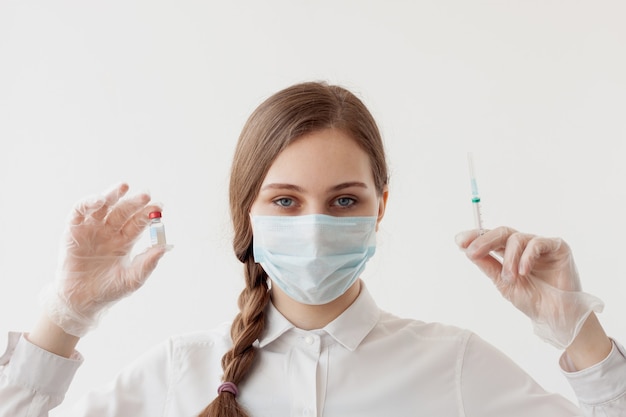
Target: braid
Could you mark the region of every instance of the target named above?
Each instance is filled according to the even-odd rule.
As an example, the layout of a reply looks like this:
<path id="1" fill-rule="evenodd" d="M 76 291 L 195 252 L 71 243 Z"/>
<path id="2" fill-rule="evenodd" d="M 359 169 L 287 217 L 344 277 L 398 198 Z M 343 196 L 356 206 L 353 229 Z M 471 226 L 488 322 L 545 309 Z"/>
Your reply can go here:
<path id="1" fill-rule="evenodd" d="M 233 347 L 222 357 L 222 367 L 224 371 L 223 382 L 231 382 L 238 386 L 244 379 L 254 360 L 256 353 L 253 343 L 260 337 L 265 325 L 265 308 L 270 298 L 267 283 L 267 276 L 261 266 L 255 263 L 253 257 L 249 256 L 245 261 L 246 286 L 240 294 L 238 302 L 240 311 L 235 318 L 231 327 L 231 337 L 233 341 Z M 199 417 L 248 417 L 247 413 L 237 402 L 235 396 L 227 392 L 222 392 L 203 411 Z"/>

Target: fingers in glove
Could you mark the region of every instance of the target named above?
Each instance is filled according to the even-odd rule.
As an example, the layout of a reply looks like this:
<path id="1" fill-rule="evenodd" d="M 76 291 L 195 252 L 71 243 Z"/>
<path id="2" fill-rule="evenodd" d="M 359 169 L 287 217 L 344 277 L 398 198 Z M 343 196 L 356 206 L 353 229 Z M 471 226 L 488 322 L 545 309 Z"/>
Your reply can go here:
<path id="1" fill-rule="evenodd" d="M 481 258 L 473 258 L 469 256 L 468 257 L 474 264 L 494 282 L 498 286 L 501 280 L 502 270 L 502 263 L 494 257 L 489 255 Z"/>
<path id="2" fill-rule="evenodd" d="M 487 252 L 487 254 L 492 256 L 483 256 L 481 251 L 479 255 L 475 255 L 474 249 L 481 246 L 481 242 L 474 243 L 475 241 L 483 236 L 478 229 L 476 229 L 459 232 L 455 237 L 456 244 L 463 250 L 471 261 L 475 264 L 490 278 L 496 283 L 500 280 L 502 265 L 501 261 L 495 255 L 501 251 L 495 251 Z M 472 250 L 468 249 L 472 245 Z M 487 230 L 485 234 L 490 233 Z"/>
<path id="3" fill-rule="evenodd" d="M 126 276 L 126 285 L 128 290 L 135 291 L 144 284 L 146 280 L 156 267 L 161 258 L 168 249 L 168 248 L 161 246 L 159 247 L 151 247 L 147 249 L 142 253 L 134 257 L 128 270 L 128 274 Z"/>
<path id="4" fill-rule="evenodd" d="M 106 217 L 112 207 L 126 194 L 129 189 L 129 185 L 125 183 L 121 183 L 104 193 L 103 197 L 105 204 L 98 210 L 90 215 L 95 219 L 101 221 Z"/>
<path id="5" fill-rule="evenodd" d="M 526 241 L 530 239 L 530 235 L 524 235 L 509 227 L 499 227 L 493 230 L 490 230 L 481 235 L 466 234 L 459 239 L 462 247 L 467 244 L 466 249 L 466 255 L 497 284 L 502 280 L 508 282 L 518 277 L 518 263 Z"/>
<path id="6" fill-rule="evenodd" d="M 476 229 L 472 229 L 474 230 L 469 230 L 463 231 L 459 233 L 455 236 L 455 242 L 460 249 L 465 249 L 480 235 L 480 231 Z"/>
<path id="7" fill-rule="evenodd" d="M 519 274 L 519 263 L 525 248 L 528 241 L 532 240 L 533 236 L 520 233 L 508 228 L 505 230 L 500 230 L 497 237 L 491 236 L 489 242 L 490 248 L 500 247 L 500 249 L 489 251 L 486 256 L 480 249 L 473 253 L 468 253 L 468 258 L 478 266 L 492 281 L 505 298 L 515 303 L 515 295 L 522 291 L 525 293 L 532 293 L 534 288 L 533 282 L 525 275 Z M 513 234 L 509 234 L 512 230 Z"/>
<path id="8" fill-rule="evenodd" d="M 150 201 L 150 195 L 143 193 L 118 202 L 112 207 L 106 218 L 106 225 L 110 227 L 114 230 L 121 230 L 128 221 L 133 216 L 145 207 Z"/>
<path id="9" fill-rule="evenodd" d="M 468 245 L 466 249 L 469 256 L 479 258 L 485 257 L 491 252 L 497 252 L 502 253 L 505 249 L 508 238 L 512 235 L 518 232 L 514 229 L 507 227 L 499 227 L 495 229 L 490 230 L 479 236 Z"/>
<path id="10" fill-rule="evenodd" d="M 70 216 L 69 223 L 74 226 L 81 224 L 89 217 L 95 212 L 101 209 L 105 204 L 104 198 L 100 197 L 95 197 L 80 202 L 76 204 Z"/>
<path id="11" fill-rule="evenodd" d="M 128 220 L 124 225 L 121 232 L 128 240 L 133 240 L 139 236 L 150 222 L 149 215 L 152 212 L 157 211 L 161 211 L 161 207 L 155 204 L 151 204 L 146 206 L 131 216 Z"/>
<path id="12" fill-rule="evenodd" d="M 528 274 L 534 268 L 535 264 L 543 255 L 558 252 L 563 247 L 564 243 L 561 239 L 534 237 L 527 245 L 520 262 L 519 270 L 520 274 Z"/>
<path id="13" fill-rule="evenodd" d="M 526 251 L 528 243 L 536 237 L 533 235 L 516 232 L 508 236 L 505 245 L 503 259 L 503 264 L 502 279 L 508 283 L 512 283 L 518 280 L 522 276 L 528 275 L 526 272 L 522 273 L 520 271 L 520 262 L 523 255 Z"/>

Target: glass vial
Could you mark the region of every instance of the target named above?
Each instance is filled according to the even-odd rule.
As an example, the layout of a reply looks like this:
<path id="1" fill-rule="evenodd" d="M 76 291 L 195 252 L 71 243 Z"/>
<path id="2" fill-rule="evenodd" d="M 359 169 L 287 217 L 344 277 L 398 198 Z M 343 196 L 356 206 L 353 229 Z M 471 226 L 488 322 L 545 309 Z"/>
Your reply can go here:
<path id="1" fill-rule="evenodd" d="M 160 211 L 156 211 L 149 214 L 150 224 L 149 231 L 150 229 L 150 238 L 152 246 L 162 246 L 166 245 L 165 229 L 163 224 L 161 220 L 162 214 Z"/>

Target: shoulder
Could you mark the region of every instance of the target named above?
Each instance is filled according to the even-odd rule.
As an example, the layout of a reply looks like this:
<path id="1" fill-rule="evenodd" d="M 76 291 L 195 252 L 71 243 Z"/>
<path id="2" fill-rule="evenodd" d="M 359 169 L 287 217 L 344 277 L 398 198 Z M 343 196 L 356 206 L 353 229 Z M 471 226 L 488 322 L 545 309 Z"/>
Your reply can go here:
<path id="1" fill-rule="evenodd" d="M 455 355 L 459 364 L 464 370 L 479 364 L 478 368 L 487 367 L 492 369 L 517 368 L 511 359 L 498 349 L 470 330 L 439 322 L 426 322 L 414 319 L 398 317 L 385 311 L 381 311 L 380 319 L 370 335 L 371 340 L 386 340 L 397 346 L 405 346 L 414 353 L 427 353 L 434 356 L 438 355 L 443 356 Z"/>
<path id="2" fill-rule="evenodd" d="M 197 355 L 212 356 L 220 357 L 228 350 L 232 344 L 230 337 L 230 323 L 224 323 L 212 329 L 208 330 L 170 336 L 169 338 L 157 344 L 145 352 L 131 364 L 132 368 L 178 368 L 182 362 L 187 362 Z"/>
<path id="3" fill-rule="evenodd" d="M 212 329 L 181 334 L 171 336 L 168 340 L 163 343 L 161 348 L 165 348 L 173 361 L 184 361 L 193 360 L 197 356 L 209 358 L 218 358 L 218 364 L 222 355 L 232 347 L 232 341 L 230 335 L 230 323 L 224 323 Z"/>
<path id="4" fill-rule="evenodd" d="M 471 331 L 452 325 L 436 322 L 426 322 L 409 318 L 402 318 L 381 310 L 380 318 L 376 327 L 381 331 L 405 334 L 408 337 L 425 340 L 444 340 L 467 341 L 473 334 Z"/>
<path id="5" fill-rule="evenodd" d="M 230 325 L 226 323 L 213 329 L 184 334 L 174 335 L 154 346 L 136 359 L 122 372 L 127 375 L 135 375 L 142 378 L 148 377 L 164 381 L 179 380 L 183 373 L 205 372 L 210 376 L 220 373 L 221 367 L 221 359 L 225 352 L 229 350 L 232 344 L 230 337 Z"/>
<path id="6" fill-rule="evenodd" d="M 382 310 L 379 320 L 363 341 L 363 348 L 382 349 L 392 352 L 396 355 L 406 355 L 413 362 L 415 357 L 427 358 L 435 362 L 437 358 L 446 363 L 450 362 L 451 357 L 460 358 L 464 356 L 469 341 L 474 335 L 471 331 L 458 327 L 437 322 L 428 322 L 407 318 L 401 318 Z"/>
<path id="7" fill-rule="evenodd" d="M 219 347 L 221 346 L 228 347 L 232 344 L 230 334 L 230 323 L 223 323 L 212 329 L 171 336 L 168 342 L 174 349 L 185 349 L 197 347 Z"/>

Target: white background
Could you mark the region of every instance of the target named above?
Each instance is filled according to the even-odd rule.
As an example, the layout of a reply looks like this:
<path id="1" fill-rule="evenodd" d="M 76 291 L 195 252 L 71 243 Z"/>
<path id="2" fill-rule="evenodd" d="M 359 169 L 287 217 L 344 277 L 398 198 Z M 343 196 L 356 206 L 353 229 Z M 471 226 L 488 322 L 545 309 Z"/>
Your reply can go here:
<path id="1" fill-rule="evenodd" d="M 466 153 L 473 151 L 487 228 L 505 224 L 527 232 L 564 237 L 573 248 L 585 290 L 605 300 L 606 308 L 600 317 L 609 334 L 625 342 L 626 290 L 625 238 L 626 184 L 626 4 L 620 1 L 276 1 L 27 1 L 0 1 L 0 344 L 9 330 L 29 331 L 39 314 L 37 298 L 40 288 L 53 278 L 64 221 L 75 201 L 127 180 L 133 192 L 148 191 L 163 204 L 168 241 L 175 245 L 143 288 L 111 309 L 97 330 L 80 342 L 79 349 L 87 358 L 67 396 L 68 405 L 87 390 L 112 379 L 118 370 L 146 349 L 173 334 L 209 328 L 233 317 L 243 272 L 231 251 L 227 198 L 229 166 L 236 139 L 249 113 L 267 96 L 297 81 L 322 80 L 347 86 L 363 99 L 379 122 L 387 146 L 392 175 L 389 208 L 379 235 L 379 250 L 363 277 L 381 307 L 397 314 L 470 328 L 508 354 L 549 390 L 574 398 L 558 367 L 558 351 L 534 337 L 529 321 L 509 304 L 453 244 L 456 232 L 473 227 Z"/>

